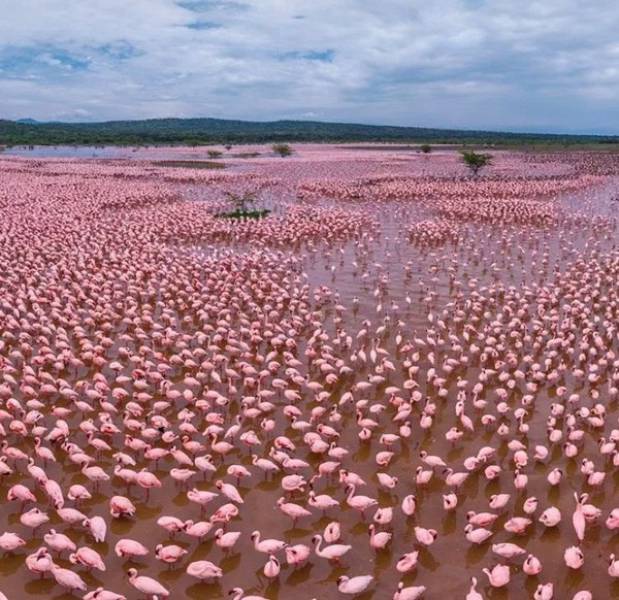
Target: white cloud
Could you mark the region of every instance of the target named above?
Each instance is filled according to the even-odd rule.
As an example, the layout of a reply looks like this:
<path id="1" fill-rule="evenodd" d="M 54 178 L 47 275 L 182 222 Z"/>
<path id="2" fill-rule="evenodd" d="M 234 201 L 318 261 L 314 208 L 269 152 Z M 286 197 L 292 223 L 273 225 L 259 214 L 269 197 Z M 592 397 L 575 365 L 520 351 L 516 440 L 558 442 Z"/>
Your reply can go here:
<path id="1" fill-rule="evenodd" d="M 577 0 L 552 0 L 517 3 L 510 0 L 443 0 L 431 3 L 414 0 L 190 0 L 99 0 L 87 3 L 81 0 L 0 0 L 0 84 L 3 99 L 0 117 L 99 119 L 174 116 L 221 116 L 266 119 L 315 114 L 324 119 L 435 126 L 497 128 L 606 129 L 619 115 L 614 99 L 619 91 L 618 48 L 614 26 L 619 16 L 619 5 L 610 0 L 600 0 L 587 6 Z"/>

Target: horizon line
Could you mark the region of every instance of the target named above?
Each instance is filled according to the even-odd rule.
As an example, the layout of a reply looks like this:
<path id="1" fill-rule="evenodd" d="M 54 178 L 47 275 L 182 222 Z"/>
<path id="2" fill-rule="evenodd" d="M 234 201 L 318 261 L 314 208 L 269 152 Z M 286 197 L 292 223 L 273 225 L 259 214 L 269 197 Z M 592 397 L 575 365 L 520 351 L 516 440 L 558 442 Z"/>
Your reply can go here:
<path id="1" fill-rule="evenodd" d="M 52 125 L 56 124 L 71 125 L 102 125 L 116 123 L 134 123 L 154 121 L 176 120 L 180 121 L 195 120 L 208 120 L 247 123 L 273 124 L 285 122 L 294 123 L 316 123 L 330 125 L 357 126 L 384 128 L 435 130 L 450 132 L 458 132 L 492 134 L 512 134 L 522 136 L 530 135 L 588 137 L 619 137 L 619 132 L 613 133 L 602 133 L 595 129 L 595 132 L 583 130 L 562 131 L 541 129 L 490 129 L 466 127 L 434 127 L 423 125 L 397 125 L 371 122 L 349 121 L 337 121 L 314 119 L 294 118 L 256 119 L 225 117 L 199 116 L 182 117 L 176 116 L 162 116 L 160 117 L 117 119 L 63 121 L 65 120 L 41 120 L 28 117 L 22 117 L 13 119 L 0 117 L 0 121 L 4 120 L 21 125 Z"/>

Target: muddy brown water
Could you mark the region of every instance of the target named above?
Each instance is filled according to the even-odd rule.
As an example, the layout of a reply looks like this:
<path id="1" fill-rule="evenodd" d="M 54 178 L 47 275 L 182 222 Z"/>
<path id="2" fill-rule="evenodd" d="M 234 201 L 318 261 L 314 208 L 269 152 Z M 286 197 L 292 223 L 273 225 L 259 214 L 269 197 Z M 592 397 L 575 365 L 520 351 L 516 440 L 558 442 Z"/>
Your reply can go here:
<path id="1" fill-rule="evenodd" d="M 392 494 L 378 488 L 374 455 L 380 450 L 379 433 L 395 430 L 386 414 L 371 442 L 360 442 L 353 412 L 345 408 L 340 445 L 351 452 L 342 462 L 369 483 L 357 492 L 378 498 L 379 505 L 395 507 L 392 542 L 386 551 L 374 552 L 370 547 L 367 529 L 373 510 L 365 521 L 345 504 L 341 486 L 323 479 L 315 486 L 318 493 L 329 493 L 342 501 L 342 508 L 302 519 L 295 528 L 274 504 L 282 494 L 278 479 L 263 480 L 261 472 L 239 485 L 246 504 L 226 529 L 243 533 L 233 552 L 227 555 L 214 544 L 212 531 L 202 543 L 178 534 L 173 541 L 190 551 L 176 566 L 168 568 L 154 558 L 154 545 L 169 542 L 169 535 L 154 523 L 161 514 L 199 521 L 200 511 L 167 474 L 173 465 L 167 458 L 153 471 L 164 480 L 164 488 L 151 491 L 149 500 L 135 487 L 130 495 L 137 507 L 135 519 L 109 519 L 107 500 L 115 493 L 126 495 L 126 488 L 116 479 L 102 484 L 91 500 L 80 504 L 85 514 L 104 516 L 109 523 L 108 538 L 104 544 L 94 544 L 81 527 L 67 528 L 50 509 L 51 522 L 33 535 L 19 523 L 20 505 L 4 502 L 0 514 L 0 531 L 14 531 L 28 540 L 27 547 L 0 559 L 0 589 L 11 600 L 41 597 L 63 600 L 73 597 L 61 591 L 49 576 L 40 580 L 23 568 L 24 555 L 40 547 L 43 533 L 53 527 L 68 534 L 79 545 L 91 545 L 105 558 L 106 573 L 79 571 L 91 589 L 101 585 L 133 599 L 140 597 L 127 581 L 126 572 L 130 566 L 158 579 L 171 590 L 171 598 L 220 599 L 235 585 L 274 600 L 340 599 L 335 582 L 339 575 L 374 574 L 375 584 L 359 600 L 391 599 L 400 579 L 407 585 L 426 585 L 426 599 L 463 599 L 474 574 L 485 597 L 494 599 L 531 598 L 538 582 L 554 582 L 556 599 L 569 599 L 579 589 L 591 589 L 596 600 L 619 598 L 619 582 L 606 575 L 608 553 L 619 550 L 619 539 L 600 524 L 588 527 L 582 547 L 586 557 L 583 570 L 567 573 L 562 556 L 565 548 L 577 543 L 572 527 L 574 476 L 579 462 L 566 460 L 556 447 L 546 463 L 528 467 L 529 485 L 525 493 L 516 493 L 511 482 L 513 476 L 505 442 L 499 446 L 498 463 L 508 467 L 496 481 L 488 482 L 481 476 L 471 476 L 458 493 L 459 510 L 445 514 L 440 496 L 447 491 L 438 472 L 428 487 L 416 488 L 414 478 L 421 448 L 439 455 L 459 470 L 465 457 L 473 455 L 483 446 L 497 444 L 497 435 L 478 426 L 475 434 L 467 433 L 455 448 L 445 441 L 444 433 L 456 423 L 452 407 L 454 384 L 446 401 L 435 397 L 421 376 L 422 388 L 439 407 L 432 429 L 426 433 L 419 429 L 417 412 L 413 414 L 413 437 L 400 443 L 388 472 L 400 479 Z M 615 246 L 614 233 L 591 244 L 588 231 L 538 230 L 510 228 L 507 234 L 524 249 L 524 260 L 517 261 L 512 247 L 507 258 L 502 253 L 506 232 L 492 227 L 467 225 L 467 243 L 422 250 L 407 242 L 404 225 L 433 215 L 429 208 L 386 204 L 360 207 L 373 213 L 381 228 L 368 234 L 368 241 L 360 246 L 350 242 L 330 247 L 303 248 L 303 268 L 313 289 L 324 284 L 348 307 L 342 326 L 353 334 L 367 318 L 377 327 L 388 314 L 391 320 L 381 342 L 396 363 L 399 359 L 393 340 L 398 329 L 406 338 L 420 334 L 428 327 L 426 294 L 432 292 L 431 311 L 440 311 L 453 295 L 447 270 L 452 265 L 464 289 L 475 278 L 479 287 L 501 280 L 507 285 L 542 284 L 573 258 Z M 488 511 L 488 497 L 503 490 L 513 494 L 507 509 L 497 521 L 491 543 L 511 541 L 520 544 L 543 561 L 544 569 L 538 577 L 527 577 L 521 570 L 522 559 L 512 559 L 512 581 L 506 589 L 492 590 L 480 570 L 502 561 L 492 554 L 489 543 L 474 547 L 463 537 L 467 510 Z M 256 528 L 265 536 L 309 545 L 312 536 L 334 518 L 342 523 L 343 541 L 353 545 L 339 567 L 315 556 L 302 568 L 284 567 L 277 581 L 267 581 L 262 572 L 267 556 L 254 551 L 249 537 Z M 566 209 L 612 214 L 615 206 L 609 201 L 619 188 L 614 180 L 601 188 L 567 196 L 561 200 Z M 420 549 L 418 569 L 401 577 L 394 567 L 399 556 L 416 548 L 413 525 L 437 529 L 439 538 L 430 548 Z M 602 509 L 603 519 L 619 504 L 619 473 L 610 466 L 604 485 L 591 491 L 591 501 Z M 522 515 L 522 501 L 532 495 L 541 501 L 534 524 L 523 537 L 509 534 L 502 527 L 508 516 Z M 554 398 L 541 394 L 529 417 L 529 446 L 545 442 L 545 408 Z M 223 568 L 224 579 L 213 583 L 199 582 L 183 572 L 189 561 L 208 559 Z M 120 537 L 136 538 L 152 550 L 149 557 L 133 561 L 117 558 L 112 549 Z M 47 469 L 66 491 L 73 482 L 90 486 L 77 467 L 65 459 Z M 252 469 L 248 451 L 236 449 L 211 477 L 194 479 L 199 489 L 212 489 L 215 479 L 224 478 L 226 466 L 238 462 Z M 546 529 L 536 520 L 541 510 L 554 504 L 563 512 L 563 520 L 557 528 Z M 399 509 L 403 496 L 417 494 L 417 513 L 406 520 Z M 24 480 L 24 465 L 19 465 L 14 474 L 0 481 L 0 493 L 4 499 L 9 486 Z M 551 489 L 546 482 L 549 465 L 564 469 L 566 476 L 560 486 Z M 301 440 L 281 414 L 275 414 L 277 433 Z M 325 330 L 335 332 L 333 305 L 328 303 L 322 310 Z M 377 315 L 374 291 L 380 278 L 384 277 L 383 312 Z M 320 461 L 300 443 L 296 455 L 316 466 Z M 595 436 L 587 434 L 583 457 L 596 455 Z M 384 385 L 367 396 L 370 403 L 386 403 Z M 401 386 L 404 372 L 399 368 L 389 378 L 388 384 Z M 617 425 L 618 403 L 609 406 L 608 422 Z M 546 249 L 549 255 L 546 269 L 540 269 L 539 254 Z M 349 388 L 350 381 L 332 390 L 335 399 Z M 225 502 L 219 498 L 209 505 L 207 515 Z M 475 382 L 477 368 L 473 364 L 465 376 Z M 370 369 L 361 368 L 354 379 L 364 380 Z M 314 405 L 306 396 L 299 405 L 303 410 Z M 122 449 L 122 437 L 114 436 L 115 448 Z M 111 470 L 112 462 L 106 457 L 99 463 Z M 357 311 L 351 308 L 354 297 L 360 298 Z M 64 557 L 56 562 L 74 570 Z M 81 371 L 79 379 L 93 374 Z M 198 251 L 213 252 L 212 246 Z"/>

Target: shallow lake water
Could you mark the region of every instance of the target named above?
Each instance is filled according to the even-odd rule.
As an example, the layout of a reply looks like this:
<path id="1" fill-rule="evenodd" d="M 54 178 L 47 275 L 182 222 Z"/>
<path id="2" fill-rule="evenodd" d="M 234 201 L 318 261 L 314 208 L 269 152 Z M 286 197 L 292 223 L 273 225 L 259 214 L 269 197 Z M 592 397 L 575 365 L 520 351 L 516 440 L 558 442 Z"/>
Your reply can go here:
<path id="1" fill-rule="evenodd" d="M 316 481 L 315 492 L 329 494 L 341 501 L 341 508 L 302 518 L 296 526 L 277 509 L 276 501 L 283 494 L 278 477 L 265 479 L 251 464 L 250 452 L 240 443 L 211 476 L 195 475 L 189 487 L 212 490 L 215 479 L 233 481 L 225 472 L 230 464 L 244 464 L 254 475 L 238 485 L 244 501 L 239 515 L 226 528 L 243 534 L 232 552 L 225 553 L 215 545 L 212 531 L 202 543 L 180 533 L 173 540 L 155 522 L 162 514 L 199 521 L 200 510 L 168 475 L 173 462 L 165 458 L 156 467 L 136 453 L 137 468 L 147 467 L 165 482 L 147 496 L 134 486 L 131 492 L 117 479 L 102 483 L 92 498 L 78 505 L 85 514 L 105 516 L 109 526 L 107 542 L 94 544 L 82 527 L 67 528 L 50 509 L 51 520 L 33 535 L 19 523 L 20 503 L 4 503 L 0 515 L 0 531 L 15 531 L 27 539 L 27 546 L 0 559 L 0 589 L 11 600 L 45 597 L 62 600 L 73 597 L 61 591 L 50 576 L 40 579 L 23 568 L 24 555 L 41 547 L 42 533 L 53 527 L 66 533 L 79 545 L 91 545 L 105 558 L 106 573 L 79 571 L 90 589 L 100 585 L 133 599 L 140 597 L 129 584 L 125 572 L 131 567 L 157 579 L 171 590 L 171 598 L 219 599 L 235 586 L 273 600 L 328 600 L 340 598 L 335 581 L 341 575 L 374 575 L 375 583 L 358 600 L 390 600 L 399 584 L 427 586 L 425 599 L 464 598 L 474 574 L 486 599 L 532 598 L 538 583 L 553 581 L 556 599 L 569 599 L 579 589 L 590 589 L 596 600 L 619 597 L 619 580 L 607 576 L 607 556 L 619 549 L 619 537 L 603 527 L 603 520 L 619 503 L 619 472 L 595 457 L 596 467 L 608 470 L 604 484 L 592 489 L 582 488 L 578 469 L 582 456 L 596 457 L 598 432 L 587 430 L 578 459 L 565 459 L 558 444 L 544 463 L 529 463 L 527 491 L 517 492 L 512 486 L 513 470 L 506 442 L 513 437 L 526 441 L 529 448 L 546 443 L 547 407 L 558 398 L 542 388 L 527 416 L 528 435 L 510 434 L 506 440 L 479 423 L 480 413 L 471 407 L 466 411 L 476 422 L 475 432 L 466 432 L 455 446 L 446 441 L 445 433 L 457 423 L 453 407 L 459 377 L 475 383 L 481 369 L 474 359 L 447 380 L 448 396 L 441 399 L 425 377 L 432 366 L 428 348 L 422 348 L 417 379 L 423 398 L 438 405 L 431 430 L 419 427 L 420 406 L 413 408 L 411 437 L 396 443 L 392 463 L 383 470 L 399 479 L 396 488 L 388 492 L 377 484 L 375 454 L 385 448 L 379 441 L 380 433 L 397 433 L 386 386 L 404 387 L 406 356 L 394 341 L 399 333 L 405 340 L 462 334 L 462 330 L 448 321 L 446 332 L 437 331 L 436 320 L 461 291 L 464 303 L 469 293 L 499 283 L 518 288 L 548 285 L 574 261 L 587 261 L 616 247 L 616 231 L 595 232 L 589 225 L 541 228 L 464 223 L 460 242 L 421 248 L 409 242 L 407 230 L 411 224 L 437 216 L 431 205 L 402 202 L 358 203 L 348 207 L 371 215 L 376 225 L 361 239 L 325 245 L 319 241 L 284 250 L 300 257 L 299 271 L 313 290 L 324 286 L 314 307 L 332 343 L 340 329 L 354 337 L 367 319 L 372 330 L 385 325 L 377 340 L 396 367 L 384 383 L 354 397 L 386 408 L 371 441 L 360 441 L 353 408 L 342 406 L 337 445 L 350 451 L 341 464 L 360 475 L 368 484 L 356 492 L 376 498 L 380 507 L 394 507 L 394 521 L 383 529 L 394 534 L 387 550 L 374 551 L 369 544 L 368 527 L 375 509 L 362 518 L 344 503 L 345 493 L 336 478 Z M 342 523 L 342 541 L 353 546 L 338 566 L 315 556 L 303 567 L 284 566 L 278 579 L 269 582 L 261 572 L 268 556 L 255 552 L 249 536 L 254 529 L 268 537 L 306 544 L 333 519 Z M 480 472 L 470 476 L 458 492 L 458 510 L 444 512 L 441 498 L 447 491 L 440 468 L 426 487 L 415 485 L 415 469 L 421 465 L 421 450 L 440 456 L 458 472 L 465 458 L 476 454 L 482 446 L 497 446 L 496 463 L 504 468 L 498 479 L 487 481 Z M 600 522 L 589 527 L 581 547 L 586 555 L 585 568 L 568 574 L 563 563 L 563 549 L 577 543 L 571 523 L 575 492 L 589 491 L 591 501 L 603 511 Z M 562 194 L 557 201 L 565 214 L 615 216 L 618 182 L 611 178 L 594 188 Z M 466 511 L 487 511 L 490 495 L 505 491 L 512 495 L 493 527 L 491 541 L 476 547 L 465 539 Z M 298 445 L 294 456 L 308 461 L 311 467 L 300 472 L 309 479 L 323 458 L 312 454 L 279 408 L 271 414 L 276 428 L 263 436 L 265 449 L 277 435 L 287 435 Z M 515 542 L 540 559 L 545 567 L 537 578 L 522 573 L 522 558 L 506 561 L 492 554 L 490 544 Z M 330 388 L 329 406 L 374 371 L 375 364 L 350 361 L 351 350 L 335 348 L 334 355 L 345 357 L 355 372 Z M 59 462 L 45 466 L 49 475 L 65 490 L 74 483 L 93 487 L 63 452 L 55 451 Z M 522 502 L 535 495 L 541 504 L 526 535 L 514 535 L 502 529 L 507 517 L 522 516 Z M 207 559 L 224 569 L 221 582 L 199 582 L 184 573 L 188 562 Z M 113 546 L 123 536 L 139 540 L 152 550 L 148 557 L 132 561 L 116 557 Z M 43 157 L 60 156 L 119 158 L 112 150 L 83 148 L 74 150 L 44 149 L 22 155 Z M 512 580 L 507 588 L 492 590 L 481 570 L 499 562 L 512 565 Z M 134 519 L 109 519 L 108 502 L 113 494 L 128 495 L 138 507 Z M 157 543 L 176 543 L 189 551 L 177 566 L 167 567 L 153 557 Z M 321 376 L 305 355 L 311 327 L 300 336 L 297 354 L 303 364 L 298 371 L 314 379 Z M 394 568 L 399 556 L 418 548 L 420 562 L 415 570 L 402 576 Z M 252 250 L 246 245 L 207 244 L 195 246 L 194 252 L 208 256 L 231 249 L 241 254 Z M 537 521 L 542 510 L 552 505 L 560 509 L 564 517 L 557 527 L 547 529 Z M 437 530 L 437 541 L 427 548 L 418 546 L 413 532 L 416 525 Z M 617 427 L 618 401 L 610 402 L 603 383 L 599 402 L 607 403 L 607 431 Z M 2 498 L 13 484 L 24 482 L 25 463 L 17 461 L 15 473 L 0 480 Z M 407 494 L 417 495 L 417 512 L 406 519 L 399 506 Z M 568 393 L 579 392 L 588 407 L 590 387 L 568 377 Z M 559 487 L 549 487 L 545 476 L 556 466 L 566 474 Z M 298 406 L 306 417 L 317 404 L 313 396 L 304 392 Z M 92 379 L 95 370 L 83 369 L 61 375 L 71 381 Z M 441 360 L 458 355 L 445 343 L 431 351 Z M 105 452 L 96 462 L 111 473 L 115 461 Z M 232 425 L 239 409 L 234 402 L 226 415 L 225 427 Z M 201 186 L 178 187 L 194 202 Z M 123 433 L 110 437 L 114 449 L 123 449 Z M 513 411 L 524 391 L 516 389 L 509 398 Z M 205 518 L 224 502 L 220 496 L 207 507 Z M 14 444 L 32 454 L 31 438 Z M 274 187 L 268 194 L 283 197 L 289 192 Z M 79 416 L 68 418 L 70 428 L 78 428 Z M 296 501 L 306 506 L 307 494 L 296 494 Z M 275 200 L 276 209 L 285 212 L 286 201 Z M 325 198 L 316 201 L 324 207 L 338 202 Z M 63 555 L 57 564 L 75 569 Z M 182 390 L 182 376 L 176 372 L 174 382 Z M 517 421 L 507 414 L 512 433 Z M 85 444 L 86 436 L 77 432 L 76 439 Z M 107 368 L 103 372 L 109 380 L 115 375 Z M 338 303 L 346 308 L 339 318 Z M 493 404 L 492 389 L 485 393 Z M 541 350 L 535 362 L 545 360 Z M 280 395 L 272 401 L 284 405 Z"/>

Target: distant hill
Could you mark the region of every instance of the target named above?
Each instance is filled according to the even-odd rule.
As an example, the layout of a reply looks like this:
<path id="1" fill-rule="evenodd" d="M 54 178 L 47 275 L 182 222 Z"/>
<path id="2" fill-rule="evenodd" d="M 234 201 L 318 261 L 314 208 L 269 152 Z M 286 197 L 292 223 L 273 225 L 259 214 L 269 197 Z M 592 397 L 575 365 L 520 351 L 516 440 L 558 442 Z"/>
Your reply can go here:
<path id="1" fill-rule="evenodd" d="M 411 142 L 495 144 L 561 143 L 619 143 L 619 137 L 611 136 L 515 133 L 388 126 L 287 120 L 268 122 L 259 122 L 206 118 L 176 119 L 161 119 L 83 123 L 38 122 L 32 119 L 18 121 L 0 120 L 0 145 L 133 145 L 182 144 L 199 145 L 220 143 L 311 142 Z"/>

